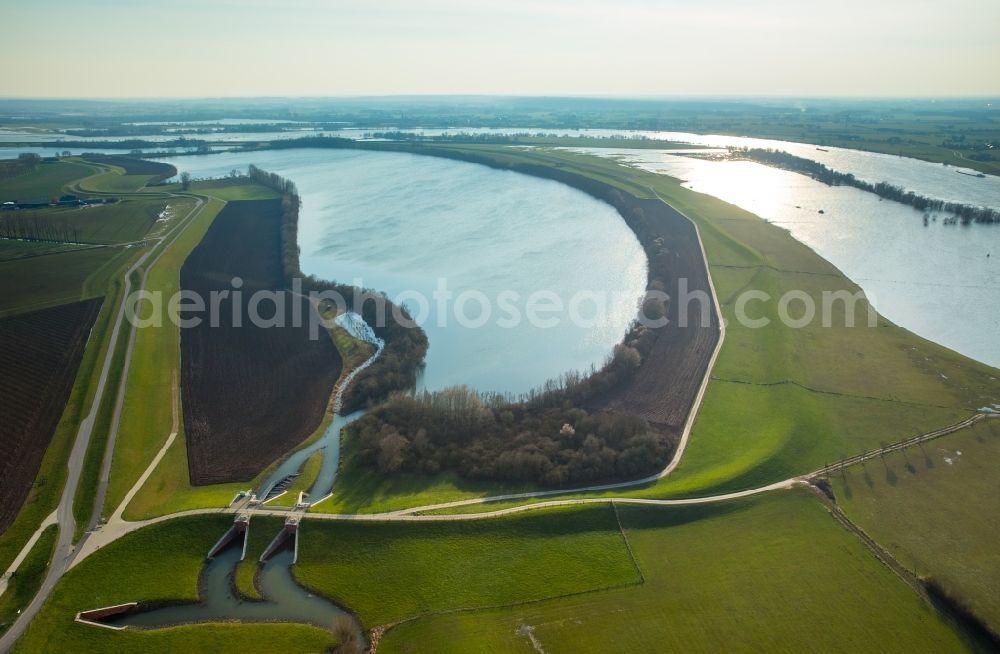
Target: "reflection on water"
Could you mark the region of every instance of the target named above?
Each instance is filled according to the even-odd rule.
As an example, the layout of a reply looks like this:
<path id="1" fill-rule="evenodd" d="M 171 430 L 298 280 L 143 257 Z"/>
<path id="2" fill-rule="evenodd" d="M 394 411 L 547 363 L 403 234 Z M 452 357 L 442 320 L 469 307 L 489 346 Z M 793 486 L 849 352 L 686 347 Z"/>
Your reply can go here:
<path id="1" fill-rule="evenodd" d="M 413 290 L 428 302 L 425 319 L 420 321 L 421 300 L 413 295 L 403 298 L 428 334 L 429 348 L 422 384 L 431 391 L 463 383 L 482 391 L 522 393 L 570 370 L 585 370 L 603 364 L 636 315 L 638 301 L 646 284 L 646 256 L 634 235 L 613 207 L 561 183 L 451 160 L 400 153 L 347 150 L 299 149 L 164 158 L 195 177 L 224 174 L 252 163 L 294 181 L 303 199 L 299 233 L 303 272 L 349 284 L 357 280 L 394 298 Z M 552 291 L 567 305 L 580 293 L 591 292 L 607 298 L 607 308 L 597 320 L 590 301 L 580 306 L 581 324 L 563 318 L 553 328 L 529 324 L 527 300 L 535 291 Z M 476 293 L 483 293 L 491 303 L 489 320 L 482 327 L 464 326 L 454 317 L 458 306 L 473 321 L 481 315 Z M 508 315 L 498 296 L 506 291 L 518 295 L 512 303 L 522 317 L 508 327 L 497 322 Z M 442 278 L 447 283 L 444 295 L 437 294 Z M 449 294 L 441 310 L 437 298 Z"/>
<path id="2" fill-rule="evenodd" d="M 677 156 L 669 151 L 590 148 L 592 154 L 623 157 L 632 164 L 684 180 L 687 186 L 740 206 L 782 226 L 861 285 L 883 315 L 910 330 L 994 366 L 1000 366 L 1000 286 L 1000 229 L 997 225 L 943 226 L 940 219 L 924 228 L 921 212 L 852 188 L 825 186 L 799 174 L 769 168 L 752 162 L 715 162 Z M 904 157 L 773 140 L 666 132 L 642 132 L 615 130 L 543 130 L 554 133 L 601 136 L 633 134 L 715 147 L 742 146 L 782 149 L 868 181 L 886 181 L 930 197 L 967 204 L 1000 207 L 1000 176 L 980 178 L 958 173 L 955 168 Z M 235 165 L 243 165 L 246 155 L 211 163 L 213 159 L 231 155 L 177 158 L 172 161 L 183 169 L 185 159 L 195 174 L 224 174 Z M 368 243 L 368 250 L 356 252 L 358 257 L 379 251 Z M 463 131 L 521 132 L 525 129 Z M 345 131 L 346 135 L 361 136 L 362 130 Z M 435 354 L 435 338 L 431 337 L 431 357 Z M 448 130 L 420 130 L 430 135 Z"/>
<path id="3" fill-rule="evenodd" d="M 589 153 L 617 157 L 634 166 L 684 180 L 684 186 L 735 204 L 787 229 L 796 238 L 830 261 L 865 290 L 878 310 L 889 319 L 925 337 L 991 365 L 1000 367 L 1000 272 L 1000 225 L 944 226 L 940 216 L 924 227 L 923 212 L 854 188 L 827 186 L 803 175 L 747 161 L 713 161 L 648 150 L 588 149 Z M 978 197 L 992 197 L 989 184 Z"/>
<path id="4" fill-rule="evenodd" d="M 339 463 L 340 435 L 345 427 L 365 414 L 364 409 L 345 416 L 340 415 L 343 394 L 353 379 L 376 360 L 383 350 L 384 341 L 376 337 L 373 331 L 360 315 L 348 312 L 337 317 L 336 322 L 355 338 L 372 344 L 377 348 L 371 356 L 342 379 L 336 390 L 332 409 L 334 413 L 333 420 L 324 433 L 317 441 L 292 453 L 271 474 L 256 491 L 256 495 L 263 500 L 275 494 L 299 472 L 312 454 L 318 451 L 323 451 L 321 467 L 316 480 L 308 491 L 310 503 L 316 503 L 331 492 L 334 484 Z"/>

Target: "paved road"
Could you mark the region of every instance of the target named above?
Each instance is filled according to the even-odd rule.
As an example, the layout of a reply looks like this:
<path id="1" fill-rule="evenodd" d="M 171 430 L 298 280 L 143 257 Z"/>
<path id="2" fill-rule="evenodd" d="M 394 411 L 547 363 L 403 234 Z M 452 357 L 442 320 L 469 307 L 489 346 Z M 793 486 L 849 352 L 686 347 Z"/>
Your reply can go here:
<path id="1" fill-rule="evenodd" d="M 9 566 L 7 570 L 0 579 L 0 597 L 4 594 L 8 587 L 9 580 L 18 569 L 39 539 L 42 533 L 50 526 L 56 524 L 56 511 L 54 511 L 46 517 L 35 531 Z"/>
<path id="2" fill-rule="evenodd" d="M 486 504 L 513 499 L 527 499 L 541 497 L 555 493 L 570 494 L 605 489 L 601 486 L 569 490 L 494 496 L 423 506 L 397 511 L 362 514 L 344 514 L 311 512 L 302 514 L 302 520 L 317 520 L 368 522 L 451 522 L 495 518 L 523 512 L 555 507 L 612 502 L 616 504 L 652 506 L 686 506 L 730 501 L 779 490 L 785 490 L 808 484 L 813 478 L 881 456 L 885 453 L 916 445 L 966 428 L 984 419 L 1000 417 L 995 414 L 976 414 L 959 423 L 856 456 L 807 474 L 790 478 L 752 489 L 692 498 L 656 499 L 625 497 L 608 497 L 572 498 L 543 501 L 489 511 L 451 514 L 428 514 L 428 512 L 474 504 Z M 194 509 L 134 522 L 112 519 L 93 535 L 71 564 L 75 565 L 97 550 L 129 533 L 162 522 L 182 517 L 202 515 L 223 514 L 235 516 L 240 513 L 255 515 L 287 517 L 293 514 L 291 508 L 271 508 L 263 505 L 251 506 L 245 500 L 231 507 Z"/>
<path id="3" fill-rule="evenodd" d="M 128 386 L 127 381 L 134 349 L 138 326 L 133 323 L 129 335 L 129 339 L 110 429 L 105 450 L 93 511 L 88 527 L 88 533 L 97 527 L 102 515 L 121 418 L 122 411 Z M 163 237 L 161 249 L 144 269 L 139 288 L 144 289 L 148 279 L 149 272 L 190 223 L 193 216 L 198 214 L 205 201 L 198 197 L 195 205 L 173 230 Z"/>
<path id="4" fill-rule="evenodd" d="M 658 506 L 680 506 L 729 501 L 772 491 L 792 488 L 808 482 L 810 478 L 849 466 L 965 428 L 992 415 L 977 414 L 960 423 L 847 459 L 809 474 L 791 478 L 753 489 L 702 497 L 675 499 L 650 499 L 623 497 L 603 497 L 551 500 L 490 511 L 471 513 L 426 515 L 430 511 L 477 504 L 588 492 L 597 492 L 637 486 L 654 482 L 671 473 L 678 465 L 686 448 L 692 426 L 724 339 L 725 325 L 720 323 L 720 337 L 691 410 L 674 456 L 661 472 L 639 480 L 556 491 L 543 491 L 493 496 L 418 507 L 383 513 L 361 514 L 307 513 L 301 517 L 316 520 L 427 522 L 478 520 L 551 507 L 613 502 L 619 504 Z M 287 517 L 291 514 L 289 509 L 276 509 L 260 506 L 248 507 L 246 500 L 232 507 L 188 510 L 137 522 L 126 522 L 120 517 L 129 497 L 101 528 L 84 536 L 74 551 L 69 542 L 73 532 L 72 503 L 83 455 L 76 456 L 85 433 L 82 450 L 84 454 L 114 348 L 111 347 L 107 356 L 94 406 L 91 413 L 81 426 L 71 459 L 71 485 L 68 481 L 59 509 L 60 538 L 56 556 L 41 589 L 29 606 L 0 642 L 0 652 L 7 652 L 21 634 L 64 572 L 100 548 L 131 532 L 151 525 L 185 516 L 242 513 Z M 165 453 L 176 433 L 176 425 L 163 448 L 128 495 L 134 495 Z M 116 338 L 125 306 L 123 298 L 113 337 Z M 146 253 L 126 274 L 126 292 L 128 288 L 128 276 L 150 253 Z M 109 469 L 102 471 L 101 485 L 106 490 Z M 713 284 L 712 291 L 718 317 L 722 316 Z M 75 476 L 72 463 L 78 458 Z M 121 392 L 115 414 L 120 410 Z M 128 373 L 129 356 L 123 376 Z M 708 265 L 702 244 L 703 261 Z"/>
<path id="5" fill-rule="evenodd" d="M 75 531 L 75 519 L 73 513 L 73 505 L 88 447 L 97 415 L 103 399 L 131 289 L 130 277 L 133 272 L 143 265 L 154 250 L 150 250 L 142 255 L 124 274 L 124 289 L 110 337 L 110 341 L 100 373 L 98 384 L 89 412 L 80 425 L 69 457 L 66 483 L 56 511 L 56 520 L 59 527 L 59 534 L 52 562 L 38 592 L 11 627 L 0 639 L 0 652 L 8 652 L 37 613 L 61 577 L 70 566 L 75 553 L 87 538 L 86 534 L 76 548 L 72 542 Z M 203 199 L 197 197 L 197 204 L 190 214 L 163 238 L 161 242 L 180 233 L 204 203 Z M 123 380 L 131 362 L 127 357 L 123 371 Z"/>

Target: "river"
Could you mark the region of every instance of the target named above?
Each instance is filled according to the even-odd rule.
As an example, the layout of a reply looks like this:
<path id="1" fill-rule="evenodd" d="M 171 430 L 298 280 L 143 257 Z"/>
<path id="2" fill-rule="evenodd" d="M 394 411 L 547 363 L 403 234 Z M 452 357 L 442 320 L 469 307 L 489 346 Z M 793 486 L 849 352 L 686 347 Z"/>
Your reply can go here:
<path id="1" fill-rule="evenodd" d="M 728 201 L 782 227 L 832 263 L 862 287 L 882 315 L 913 332 L 994 367 L 1000 367 L 1000 232 L 1000 225 L 945 225 L 940 215 L 924 226 L 923 212 L 851 187 L 829 187 L 803 175 L 747 161 L 711 161 L 653 149 L 582 149 L 591 154 L 614 157 L 630 165 L 683 180 L 686 187 Z M 972 178 L 942 166 L 911 161 L 894 169 L 896 183 L 903 171 L 910 171 L 905 187 L 931 196 L 1000 208 L 1000 178 Z M 860 174 L 862 162 L 897 158 L 859 153 L 851 167 L 829 163 L 830 167 Z M 879 172 L 871 171 L 869 179 L 880 180 Z M 801 156 L 810 156 L 806 152 L 792 150 Z M 829 151 L 826 156 L 843 156 Z"/>

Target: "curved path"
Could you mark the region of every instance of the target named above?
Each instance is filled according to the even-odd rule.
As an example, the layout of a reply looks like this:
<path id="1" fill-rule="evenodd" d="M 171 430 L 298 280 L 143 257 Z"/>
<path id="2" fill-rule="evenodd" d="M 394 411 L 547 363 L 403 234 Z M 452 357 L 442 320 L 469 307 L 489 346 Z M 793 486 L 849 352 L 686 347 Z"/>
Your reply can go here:
<path id="1" fill-rule="evenodd" d="M 959 423 L 847 459 L 814 472 L 756 488 L 702 497 L 670 499 L 653 499 L 622 497 L 602 497 L 557 499 L 474 513 L 432 514 L 428 512 L 470 505 L 628 488 L 653 483 L 670 474 L 681 461 L 725 336 L 725 325 L 698 225 L 682 212 L 695 228 L 712 293 L 720 334 L 673 457 L 659 473 L 637 480 L 572 489 L 499 495 L 417 507 L 382 513 L 359 514 L 309 513 L 294 510 L 269 508 L 250 503 L 249 498 L 231 507 L 187 510 L 132 523 L 121 518 L 124 508 L 156 467 L 176 437 L 176 397 L 173 429 L 165 444 L 106 524 L 85 536 L 75 549 L 69 544 L 73 531 L 72 503 L 86 447 L 113 353 L 114 340 L 106 358 L 97 395 L 91 413 L 81 426 L 71 459 L 71 474 L 58 511 L 60 535 L 55 557 L 41 589 L 14 625 L 0 640 L 0 652 L 7 652 L 37 612 L 63 573 L 97 550 L 129 533 L 151 525 L 186 516 L 241 513 L 287 517 L 293 513 L 299 517 L 316 520 L 426 522 L 480 520 L 553 507 L 600 503 L 609 503 L 654 506 L 684 506 L 729 501 L 806 484 L 815 477 L 962 429 L 994 415 L 976 414 Z M 126 272 L 126 295 L 123 299 L 112 338 L 116 340 L 127 297 L 129 275 L 152 253 L 148 252 Z M 102 470 L 101 484 L 106 487 L 109 470 Z M 198 204 L 183 224 L 203 205 L 200 198 Z M 124 380 L 130 362 L 127 357 L 123 376 Z M 665 202 L 654 190 L 650 189 L 657 198 Z M 82 454 L 77 455 L 82 440 Z M 75 474 L 72 465 L 77 458 Z"/>
<path id="2" fill-rule="evenodd" d="M 81 422 L 69 457 L 67 479 L 56 512 L 56 521 L 59 526 L 59 534 L 51 563 L 39 591 L 10 628 L 0 639 L 0 652 L 7 652 L 22 634 L 31 620 L 37 613 L 60 578 L 71 566 L 76 554 L 83 548 L 90 533 L 86 534 L 75 547 L 72 541 L 76 526 L 73 510 L 73 506 L 88 448 L 98 412 L 103 401 L 108 379 L 131 292 L 131 274 L 142 266 L 156 249 L 145 252 L 125 273 L 122 297 L 118 307 L 107 350 L 101 369 L 97 387 L 88 415 Z M 182 220 L 159 240 L 164 250 L 185 230 L 204 205 L 205 199 L 198 196 L 184 195 L 196 199 L 195 207 Z M 131 360 L 127 355 L 123 365 L 122 380 L 126 378 Z"/>
<path id="3" fill-rule="evenodd" d="M 118 519 L 111 520 L 98 531 L 77 554 L 69 567 L 75 565 L 97 550 L 129 533 L 156 524 L 183 517 L 218 514 L 232 515 L 243 514 L 284 517 L 294 515 L 302 519 L 334 521 L 375 522 L 452 522 L 496 518 L 523 512 L 563 506 L 606 503 L 665 507 L 697 505 L 731 501 L 779 490 L 785 490 L 808 484 L 815 478 L 912 446 L 964 429 L 988 418 L 1000 418 L 1000 414 L 978 413 L 959 423 L 852 457 L 809 473 L 754 488 L 700 497 L 662 499 L 621 496 L 557 499 L 474 513 L 436 514 L 428 512 L 474 504 L 485 504 L 513 499 L 530 499 L 558 493 L 569 494 L 604 490 L 604 485 L 577 489 L 485 497 L 440 504 L 426 505 L 398 511 L 362 514 L 305 512 L 291 508 L 272 508 L 261 505 L 250 506 L 246 500 L 231 507 L 193 509 L 133 522 Z"/>

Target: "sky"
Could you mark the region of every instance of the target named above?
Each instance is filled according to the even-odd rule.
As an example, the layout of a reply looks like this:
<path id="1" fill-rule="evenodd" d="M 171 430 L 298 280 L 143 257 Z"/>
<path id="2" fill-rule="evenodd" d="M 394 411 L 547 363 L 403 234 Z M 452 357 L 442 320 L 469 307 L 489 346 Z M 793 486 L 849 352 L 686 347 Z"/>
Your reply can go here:
<path id="1" fill-rule="evenodd" d="M 665 96 L 682 95 L 870 96 L 1000 96 L 1000 0 L 524 0 L 0 0 L 0 97 L 134 97 L 319 96 L 437 94 Z"/>

